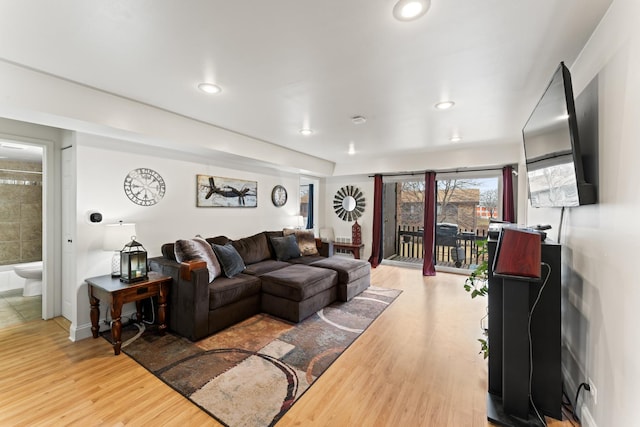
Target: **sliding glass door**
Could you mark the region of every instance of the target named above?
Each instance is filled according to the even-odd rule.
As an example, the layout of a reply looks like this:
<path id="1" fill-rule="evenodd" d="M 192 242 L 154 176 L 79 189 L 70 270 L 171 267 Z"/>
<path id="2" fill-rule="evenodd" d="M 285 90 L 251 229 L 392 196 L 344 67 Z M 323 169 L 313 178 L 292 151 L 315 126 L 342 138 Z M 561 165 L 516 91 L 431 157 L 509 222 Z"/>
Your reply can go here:
<path id="1" fill-rule="evenodd" d="M 435 262 L 437 266 L 467 269 L 474 269 L 479 262 L 477 242 L 486 238 L 490 219 L 501 219 L 502 181 L 500 169 L 490 171 L 455 173 L 442 173 L 437 175 L 437 198 L 436 217 Z M 425 182 L 421 176 L 413 176 L 385 178 L 384 188 L 383 243 L 383 257 L 387 260 L 411 264 L 421 265 L 423 261 L 424 196 Z"/>

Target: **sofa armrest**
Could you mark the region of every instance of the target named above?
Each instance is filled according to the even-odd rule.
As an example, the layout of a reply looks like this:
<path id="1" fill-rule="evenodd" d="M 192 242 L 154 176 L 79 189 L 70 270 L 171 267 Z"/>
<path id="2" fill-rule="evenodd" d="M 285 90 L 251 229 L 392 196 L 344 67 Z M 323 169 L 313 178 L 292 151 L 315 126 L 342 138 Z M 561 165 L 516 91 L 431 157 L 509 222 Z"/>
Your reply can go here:
<path id="1" fill-rule="evenodd" d="M 181 280 L 191 281 L 193 271 L 198 269 L 207 268 L 205 261 L 185 261 L 180 264 L 180 276 Z"/>
<path id="2" fill-rule="evenodd" d="M 209 273 L 204 262 L 181 263 L 161 257 L 149 259 L 149 266 L 151 271 L 158 271 L 173 278 L 169 300 L 169 325 L 170 329 L 194 341 L 208 335 L 209 297 Z"/>

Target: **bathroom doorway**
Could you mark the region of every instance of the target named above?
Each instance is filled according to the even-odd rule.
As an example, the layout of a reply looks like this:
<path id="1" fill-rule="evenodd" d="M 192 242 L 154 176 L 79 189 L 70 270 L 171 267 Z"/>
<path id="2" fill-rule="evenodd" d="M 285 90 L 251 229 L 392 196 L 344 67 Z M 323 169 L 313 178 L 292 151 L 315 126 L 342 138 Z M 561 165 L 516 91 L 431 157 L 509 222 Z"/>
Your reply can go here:
<path id="1" fill-rule="evenodd" d="M 0 328 L 43 318 L 42 280 L 43 240 L 43 147 L 0 138 Z"/>

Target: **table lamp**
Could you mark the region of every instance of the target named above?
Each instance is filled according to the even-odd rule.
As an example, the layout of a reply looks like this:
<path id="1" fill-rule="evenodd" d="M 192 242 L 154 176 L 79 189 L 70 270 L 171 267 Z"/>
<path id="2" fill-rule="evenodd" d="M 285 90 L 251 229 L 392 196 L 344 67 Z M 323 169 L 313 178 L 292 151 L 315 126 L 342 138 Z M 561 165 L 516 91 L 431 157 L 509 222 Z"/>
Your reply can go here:
<path id="1" fill-rule="evenodd" d="M 121 272 L 120 265 L 120 252 L 124 246 L 126 244 L 132 240 L 132 236 L 136 236 L 136 231 L 135 224 L 129 223 L 124 223 L 121 221 L 116 224 L 109 224 L 105 225 L 105 228 L 103 244 L 103 250 L 108 251 L 113 251 L 113 255 L 111 265 L 111 277 L 120 277 Z"/>

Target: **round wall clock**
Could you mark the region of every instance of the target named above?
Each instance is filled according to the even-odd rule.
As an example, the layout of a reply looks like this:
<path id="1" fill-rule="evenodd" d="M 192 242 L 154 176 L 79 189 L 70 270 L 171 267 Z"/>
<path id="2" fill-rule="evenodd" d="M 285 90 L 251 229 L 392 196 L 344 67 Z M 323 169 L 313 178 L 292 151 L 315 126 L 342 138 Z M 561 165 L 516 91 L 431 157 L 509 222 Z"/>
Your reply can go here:
<path id="1" fill-rule="evenodd" d="M 124 183 L 124 189 L 125 193 L 130 200 L 135 203 L 142 206 L 149 206 L 154 205 L 160 201 L 163 197 L 166 189 L 164 180 L 156 171 L 146 168 L 138 168 L 131 171 L 126 177 Z"/>
<path id="2" fill-rule="evenodd" d="M 356 220 L 363 214 L 365 206 L 365 200 L 364 195 L 357 187 L 351 186 L 345 186 L 339 189 L 334 197 L 333 203 L 334 211 L 338 217 L 345 221 L 351 221 Z"/>
<path id="3" fill-rule="evenodd" d="M 271 196 L 272 202 L 276 207 L 282 207 L 287 201 L 287 192 L 285 188 L 281 185 L 277 185 L 273 188 Z"/>

